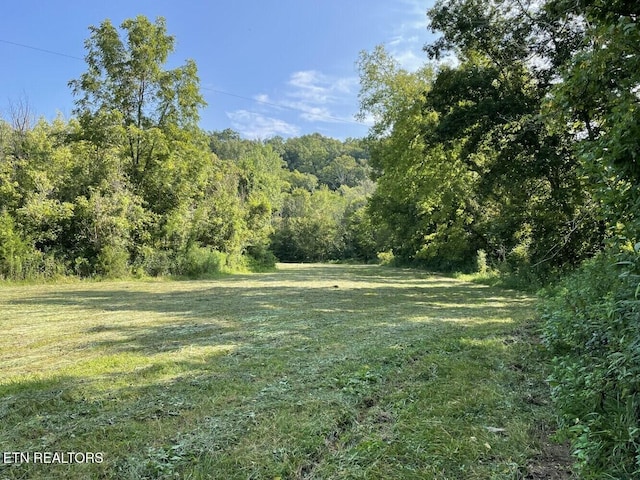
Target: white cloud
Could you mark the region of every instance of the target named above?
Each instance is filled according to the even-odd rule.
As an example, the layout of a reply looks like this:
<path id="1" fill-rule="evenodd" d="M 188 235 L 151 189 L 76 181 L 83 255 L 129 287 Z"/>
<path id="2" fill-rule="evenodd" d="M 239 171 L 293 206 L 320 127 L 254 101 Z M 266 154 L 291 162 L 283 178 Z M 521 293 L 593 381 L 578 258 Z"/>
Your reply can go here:
<path id="1" fill-rule="evenodd" d="M 355 108 L 354 100 L 358 85 L 358 79 L 354 77 L 339 77 L 331 76 L 315 70 L 293 72 L 287 82 L 288 89 L 279 104 L 300 112 L 300 119 L 311 122 L 326 122 L 330 123 L 341 122 L 354 122 L 353 117 L 346 117 L 334 111 L 350 104 Z"/>
<path id="2" fill-rule="evenodd" d="M 299 128 L 281 119 L 266 116 L 259 113 L 242 110 L 226 113 L 232 123 L 232 127 L 242 135 L 248 138 L 255 139 L 264 139 L 278 135 L 289 136 L 295 136 L 299 134 Z"/>
<path id="3" fill-rule="evenodd" d="M 358 79 L 354 77 L 335 77 L 324 74 L 315 70 L 293 72 L 288 80 L 287 85 L 292 88 L 287 92 L 287 96 L 298 99 L 313 104 L 328 104 L 338 102 L 342 97 L 350 95 L 354 92 L 354 88 L 358 86 Z"/>
<path id="4" fill-rule="evenodd" d="M 277 135 L 288 136 L 297 136 L 302 129 L 295 125 L 296 121 L 312 123 L 356 123 L 353 115 L 358 108 L 356 96 L 359 83 L 357 77 L 340 77 L 328 75 L 316 70 L 305 70 L 291 73 L 279 95 L 260 93 L 252 96 L 256 103 L 255 111 L 245 110 L 238 110 L 226 113 L 232 123 L 232 127 L 244 137 L 262 139 Z M 314 128 L 321 129 L 317 124 Z"/>
<path id="5" fill-rule="evenodd" d="M 426 60 L 424 56 L 416 54 L 416 52 L 412 49 L 406 49 L 402 51 L 395 51 L 393 54 L 394 57 L 398 62 L 402 68 L 409 71 L 414 72 L 421 68 L 425 64 Z"/>
<path id="6" fill-rule="evenodd" d="M 428 20 L 426 14 L 426 10 L 434 3 L 423 0 L 402 0 L 402 19 L 393 30 L 393 36 L 386 44 L 390 53 L 399 63 L 402 68 L 411 71 L 415 71 L 424 65 L 427 60 L 426 54 L 422 50 L 424 45 L 428 40 L 430 34 L 428 30 Z"/>
<path id="7" fill-rule="evenodd" d="M 258 94 L 253 97 L 257 102 L 264 103 L 271 103 L 271 100 L 267 94 Z"/>

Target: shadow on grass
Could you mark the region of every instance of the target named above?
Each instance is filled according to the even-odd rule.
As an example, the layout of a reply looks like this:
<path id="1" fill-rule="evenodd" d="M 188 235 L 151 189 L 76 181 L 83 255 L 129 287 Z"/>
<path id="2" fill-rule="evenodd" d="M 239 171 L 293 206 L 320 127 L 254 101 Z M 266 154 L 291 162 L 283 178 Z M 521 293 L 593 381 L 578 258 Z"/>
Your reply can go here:
<path id="1" fill-rule="evenodd" d="M 326 266 L 310 265 L 273 274 L 241 276 L 217 282 L 189 282 L 194 288 L 171 290 L 171 284 L 164 283 L 160 292 L 138 291 L 116 283 L 94 284 L 92 289 L 55 292 L 14 300 L 16 305 L 58 307 L 72 313 L 77 309 L 96 313 L 108 321 L 101 322 L 89 316 L 83 336 L 87 341 L 77 348 L 99 348 L 142 353 L 151 355 L 193 347 L 234 345 L 234 350 L 254 349 L 259 345 L 302 348 L 308 345 L 329 348 L 332 344 L 343 345 L 346 335 L 364 335 L 370 331 L 374 338 L 385 332 L 390 335 L 397 329 L 421 327 L 425 335 L 434 334 L 434 321 L 450 320 L 461 327 L 466 324 L 493 321 L 509 321 L 515 307 L 525 307 L 530 304 L 530 298 L 513 292 L 432 276 L 407 278 L 407 272 L 371 266 Z M 155 314 L 158 321 L 146 322 L 145 314 Z"/>
<path id="2" fill-rule="evenodd" d="M 279 409 L 294 419 L 319 401 L 327 405 L 318 416 L 318 438 L 304 455 L 320 460 L 327 452 L 323 435 L 343 421 L 333 417 L 332 408 L 373 408 L 372 400 L 402 389 L 419 391 L 434 382 L 433 355 L 476 366 L 468 374 L 482 383 L 483 367 L 491 371 L 500 367 L 500 359 L 491 353 L 497 343 L 507 350 L 516 348 L 517 343 L 501 342 L 515 312 L 526 312 L 530 299 L 517 293 L 430 276 L 368 266 L 308 266 L 286 267 L 278 273 L 232 277 L 216 282 L 207 281 L 182 283 L 161 283 L 161 291 L 139 291 L 119 283 L 92 284 L 90 288 L 50 293 L 13 300 L 13 305 L 58 307 L 71 317 L 75 311 L 90 312 L 85 323 L 71 322 L 66 328 L 75 328 L 83 343 L 77 349 L 122 359 L 107 368 L 97 379 L 89 376 L 60 376 L 45 380 L 23 380 L 0 386 L 0 445 L 5 451 L 42 450 L 108 451 L 105 465 L 59 466 L 60 478 L 89 478 L 160 477 L 206 456 L 232 455 L 234 445 L 257 430 Z M 0 475 L 9 478 L 35 478 L 42 469 L 32 466 L 0 467 Z M 440 360 L 439 377 L 455 376 L 455 366 Z M 285 447 L 294 449 L 294 444 L 309 441 L 292 436 Z M 278 472 L 264 471 L 265 478 L 279 476 Z M 137 369 L 127 365 L 128 360 L 141 362 Z M 471 411 L 484 413 L 486 409 L 474 406 Z M 152 314 L 157 321 L 146 321 Z M 342 402 L 349 407 L 334 407 Z M 356 412 L 351 417 L 365 417 Z"/>
<path id="3" fill-rule="evenodd" d="M 205 375 L 200 362 L 178 361 L 172 366 L 186 373 L 171 379 L 152 380 L 153 372 L 140 372 L 128 379 L 131 383 L 123 385 L 120 380 L 103 393 L 97 393 L 90 383 L 79 377 L 59 376 L 45 380 L 25 380 L 0 386 L 0 450 L 4 452 L 27 452 L 32 459 L 29 463 L 15 464 L 0 461 L 0 479 L 19 479 L 164 478 L 169 468 L 204 452 L 211 453 L 232 447 L 251 423 L 250 409 L 242 406 L 243 400 L 251 396 L 256 389 L 240 375 L 225 379 L 218 375 Z M 69 462 L 69 458 L 50 464 L 33 462 L 34 452 L 61 452 L 88 452 L 101 454 L 102 462 Z M 207 439 L 207 444 L 189 445 L 179 452 L 175 446 L 182 431 L 204 429 L 216 434 Z M 151 383 L 137 384 L 140 376 L 152 378 Z"/>

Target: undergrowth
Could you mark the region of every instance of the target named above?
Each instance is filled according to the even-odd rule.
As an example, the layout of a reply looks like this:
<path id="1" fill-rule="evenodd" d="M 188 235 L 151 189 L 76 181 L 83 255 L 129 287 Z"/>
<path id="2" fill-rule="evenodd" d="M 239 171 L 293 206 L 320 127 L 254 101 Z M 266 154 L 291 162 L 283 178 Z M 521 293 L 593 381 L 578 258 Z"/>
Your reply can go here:
<path id="1" fill-rule="evenodd" d="M 585 263 L 583 267 L 556 287 L 547 291 L 540 312 L 546 322 L 544 340 L 553 355 L 553 369 L 550 379 L 555 404 L 559 410 L 562 436 L 571 440 L 581 476 L 588 479 L 614 478 L 619 479 L 636 478 L 640 476 L 640 356 L 640 262 L 637 251 L 614 255 L 608 251 Z"/>

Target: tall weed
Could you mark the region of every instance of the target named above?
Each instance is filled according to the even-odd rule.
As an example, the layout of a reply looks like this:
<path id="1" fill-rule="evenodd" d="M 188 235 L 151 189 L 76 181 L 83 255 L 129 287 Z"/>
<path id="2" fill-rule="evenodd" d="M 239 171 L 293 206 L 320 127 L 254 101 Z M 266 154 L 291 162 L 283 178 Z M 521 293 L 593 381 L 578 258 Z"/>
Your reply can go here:
<path id="1" fill-rule="evenodd" d="M 580 270 L 566 278 L 561 284 L 545 293 L 540 312 L 545 321 L 544 342 L 554 356 L 552 374 L 549 380 L 553 398 L 560 415 L 561 434 L 572 441 L 578 468 L 582 478 L 640 478 L 640 300 L 640 258 L 637 252 L 614 253 L 608 252 L 586 262 Z"/>

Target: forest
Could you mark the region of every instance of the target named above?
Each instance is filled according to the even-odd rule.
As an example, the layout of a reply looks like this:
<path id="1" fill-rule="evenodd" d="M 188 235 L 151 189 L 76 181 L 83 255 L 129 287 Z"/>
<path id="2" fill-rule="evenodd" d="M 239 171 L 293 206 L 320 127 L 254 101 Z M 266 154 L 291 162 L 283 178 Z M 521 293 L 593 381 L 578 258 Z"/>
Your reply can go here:
<path id="1" fill-rule="evenodd" d="M 163 19 L 133 18 L 116 27 L 108 21 L 91 28 L 86 44 L 86 73 L 70 82 L 76 106 L 71 119 L 33 120 L 27 101 L 18 101 L 0 124 L 0 280 L 56 279 L 65 276 L 108 278 L 174 275 L 196 277 L 222 271 L 272 269 L 276 262 L 380 261 L 441 271 L 467 271 L 501 279 L 506 285 L 540 292 L 541 336 L 553 364 L 549 383 L 558 412 L 560 434 L 572 441 L 578 471 L 586 478 L 631 478 L 640 473 L 640 189 L 640 3 L 622 0 L 439 0 L 427 13 L 430 29 L 441 36 L 424 47 L 425 65 L 414 73 L 401 68 L 383 45 L 359 57 L 361 116 L 375 119 L 367 138 L 338 140 L 318 135 L 248 141 L 231 129 L 209 132 L 200 129 L 198 111 L 204 107 L 195 62 L 170 70 L 164 67 L 175 45 Z"/>

